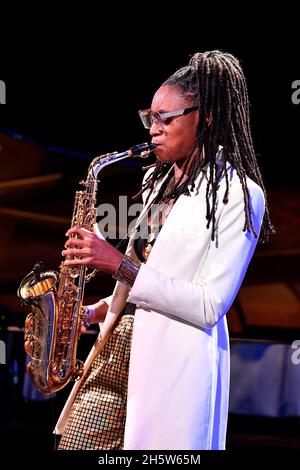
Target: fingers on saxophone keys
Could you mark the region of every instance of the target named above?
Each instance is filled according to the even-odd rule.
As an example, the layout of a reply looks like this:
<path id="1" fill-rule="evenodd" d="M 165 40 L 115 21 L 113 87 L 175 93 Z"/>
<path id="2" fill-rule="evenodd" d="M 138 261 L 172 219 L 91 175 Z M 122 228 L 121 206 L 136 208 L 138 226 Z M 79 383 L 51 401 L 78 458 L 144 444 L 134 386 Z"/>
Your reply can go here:
<path id="1" fill-rule="evenodd" d="M 71 228 L 66 232 L 66 236 L 70 236 L 69 237 L 73 234 L 78 234 L 82 236 L 83 237 L 90 233 L 89 231 L 81 227 L 76 226 Z"/>
<path id="2" fill-rule="evenodd" d="M 65 266 L 66 265 L 71 265 L 73 266 L 78 265 L 93 266 L 92 263 L 92 259 L 89 257 L 79 257 L 72 259 L 68 259 L 63 262 Z"/>
<path id="3" fill-rule="evenodd" d="M 81 249 L 71 248 L 69 249 L 63 250 L 62 253 L 63 256 L 82 256 L 82 254 L 83 254 Z"/>
<path id="4" fill-rule="evenodd" d="M 66 260 L 64 261 L 64 265 L 68 266 L 71 265 L 73 266 L 78 265 L 84 265 L 87 263 L 83 260 L 79 259 L 74 259 L 70 260 Z"/>
<path id="5" fill-rule="evenodd" d="M 87 243 L 83 240 L 79 239 L 74 239 L 72 238 L 68 240 L 67 241 L 64 246 L 66 247 L 66 248 L 79 246 L 80 247 L 84 246 Z"/>

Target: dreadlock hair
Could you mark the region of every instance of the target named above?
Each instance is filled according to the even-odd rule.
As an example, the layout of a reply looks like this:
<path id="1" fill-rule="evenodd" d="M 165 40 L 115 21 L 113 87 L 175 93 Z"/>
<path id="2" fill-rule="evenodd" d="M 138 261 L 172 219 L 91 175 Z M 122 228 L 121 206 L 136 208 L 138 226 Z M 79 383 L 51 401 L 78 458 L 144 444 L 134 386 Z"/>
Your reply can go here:
<path id="1" fill-rule="evenodd" d="M 245 222 L 243 231 L 252 231 L 257 238 L 253 225 L 249 193 L 246 180 L 247 175 L 262 188 L 266 202 L 265 212 L 260 235 L 260 242 L 266 242 L 270 234 L 275 231 L 270 219 L 265 188 L 257 162 L 250 129 L 249 103 L 246 80 L 238 60 L 233 55 L 216 50 L 200 53 L 195 53 L 191 58 L 188 66 L 181 68 L 166 80 L 162 85 L 176 88 L 181 96 L 192 104 L 199 107 L 199 119 L 197 129 L 197 145 L 198 153 L 192 162 L 188 177 L 181 185 L 181 177 L 172 191 L 172 197 L 177 198 L 186 191 L 189 184 L 194 188 L 195 179 L 203 167 L 208 164 L 210 168 L 209 177 L 206 190 L 206 209 L 207 229 L 212 222 L 212 240 L 214 240 L 215 225 L 216 198 L 218 187 L 218 168 L 216 157 L 219 147 L 222 146 L 222 168 L 224 172 L 226 183 L 226 190 L 223 197 L 224 204 L 228 203 L 229 183 L 226 162 L 228 161 L 234 166 L 242 186 L 244 197 Z M 158 178 L 166 174 L 170 166 L 157 159 L 154 170 L 137 196 L 149 189 L 148 199 Z M 202 148 L 204 152 L 204 159 L 202 162 L 200 156 Z M 211 190 L 212 200 L 210 207 L 209 196 Z M 208 126 L 207 117 L 211 118 Z M 187 157 L 186 165 L 190 164 Z M 158 195 L 154 202 L 160 199 Z"/>

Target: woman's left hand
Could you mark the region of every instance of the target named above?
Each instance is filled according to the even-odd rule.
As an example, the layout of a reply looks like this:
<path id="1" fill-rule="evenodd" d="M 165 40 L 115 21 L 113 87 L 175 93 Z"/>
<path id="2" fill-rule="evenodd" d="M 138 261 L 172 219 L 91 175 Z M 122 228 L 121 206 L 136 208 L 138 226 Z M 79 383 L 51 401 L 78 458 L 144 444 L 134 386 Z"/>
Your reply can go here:
<path id="1" fill-rule="evenodd" d="M 96 268 L 102 271 L 110 273 L 115 273 L 119 266 L 122 259 L 123 259 L 124 255 L 106 241 L 100 238 L 95 232 L 91 232 L 81 227 L 74 227 L 69 229 L 66 234 L 69 238 L 65 245 L 66 249 L 62 251 L 62 255 L 72 257 L 72 259 L 67 259 L 64 261 L 65 265 L 83 265 Z M 78 234 L 81 238 L 72 238 L 73 234 Z M 78 257 L 80 258 L 73 259 L 73 257 Z"/>

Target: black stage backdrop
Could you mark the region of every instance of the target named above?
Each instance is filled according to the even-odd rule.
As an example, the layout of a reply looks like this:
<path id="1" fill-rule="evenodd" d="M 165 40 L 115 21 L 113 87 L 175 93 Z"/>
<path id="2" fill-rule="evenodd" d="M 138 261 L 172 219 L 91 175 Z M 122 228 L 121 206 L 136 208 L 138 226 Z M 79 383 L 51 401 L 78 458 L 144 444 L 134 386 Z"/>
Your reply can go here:
<path id="1" fill-rule="evenodd" d="M 0 121 L 1 128 L 8 128 L 44 144 L 60 146 L 93 154 L 122 149 L 148 138 L 139 121 L 136 110 L 148 106 L 153 94 L 161 82 L 181 66 L 186 65 L 191 55 L 197 51 L 219 49 L 233 53 L 240 59 L 248 81 L 252 120 L 251 122 L 257 153 L 266 178 L 298 181 L 297 172 L 288 170 L 298 163 L 297 153 L 300 112 L 300 91 L 297 95 L 299 75 L 299 55 L 295 22 L 292 13 L 287 17 L 278 15 L 275 21 L 257 14 L 249 23 L 244 25 L 246 14 L 241 16 L 243 20 L 227 24 L 220 13 L 215 19 L 216 23 L 212 28 L 210 21 L 187 23 L 162 21 L 159 15 L 146 19 L 143 24 L 136 24 L 132 21 L 124 24 L 116 23 L 111 19 L 107 20 L 108 30 L 103 30 L 104 20 L 99 24 L 93 22 L 87 32 L 58 20 L 50 27 L 37 23 L 36 30 L 28 31 L 23 23 L 17 42 L 12 31 L 2 34 L 0 78 L 6 85 L 6 107 L 1 106 Z"/>

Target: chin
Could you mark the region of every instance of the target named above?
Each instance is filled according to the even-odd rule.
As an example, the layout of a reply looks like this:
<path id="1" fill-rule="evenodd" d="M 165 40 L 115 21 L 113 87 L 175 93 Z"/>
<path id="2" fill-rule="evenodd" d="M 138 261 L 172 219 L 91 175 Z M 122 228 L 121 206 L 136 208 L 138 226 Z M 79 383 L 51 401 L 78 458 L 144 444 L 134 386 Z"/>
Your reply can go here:
<path id="1" fill-rule="evenodd" d="M 157 157 L 161 162 L 168 163 L 172 163 L 172 159 L 168 158 L 168 154 L 165 153 L 161 147 L 157 149 L 156 148 L 155 153 Z"/>
<path id="2" fill-rule="evenodd" d="M 164 163 L 172 163 L 172 161 L 166 158 L 160 157 L 162 156 L 157 156 L 158 160 Z"/>

